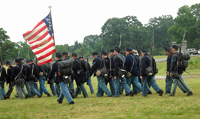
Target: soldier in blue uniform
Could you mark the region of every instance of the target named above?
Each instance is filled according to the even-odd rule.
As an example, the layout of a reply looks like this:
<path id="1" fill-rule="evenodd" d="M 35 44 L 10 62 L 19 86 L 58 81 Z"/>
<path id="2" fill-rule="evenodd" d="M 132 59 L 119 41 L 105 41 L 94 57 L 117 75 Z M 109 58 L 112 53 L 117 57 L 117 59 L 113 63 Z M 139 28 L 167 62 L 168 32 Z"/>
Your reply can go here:
<path id="1" fill-rule="evenodd" d="M 141 85 L 138 80 L 139 70 L 139 60 L 132 52 L 132 47 L 131 49 L 130 47 L 126 49 L 126 56 L 127 54 L 126 59 L 125 66 L 127 71 L 131 73 L 131 77 L 127 78 L 126 79 L 128 85 L 130 88 L 132 83 L 133 87 L 133 90 L 135 94 L 142 92 L 142 88 Z M 127 91 L 126 94 L 128 93 Z"/>
<path id="2" fill-rule="evenodd" d="M 156 63 L 154 58 L 149 55 L 148 54 L 146 49 L 143 49 L 142 51 L 142 55 L 143 57 L 141 61 L 141 65 L 140 78 L 143 79 L 143 88 L 142 93 L 144 97 L 148 96 L 148 92 L 150 92 L 149 85 L 148 87 L 147 81 L 151 87 L 152 86 L 154 90 L 158 93 L 159 93 L 159 96 L 162 96 L 163 92 L 162 88 L 161 90 L 160 88 L 156 82 L 155 80 L 155 76 L 153 73 L 152 76 L 147 76 L 146 72 L 146 68 L 151 66 L 149 65 L 152 64 L 152 68 L 155 69 L 156 69 Z"/>
<path id="3" fill-rule="evenodd" d="M 73 76 L 69 76 L 69 79 L 70 77 L 72 81 L 67 85 L 69 85 L 69 89 L 74 93 L 74 80 Z M 63 52 L 63 54 L 62 52 L 64 60 L 70 60 L 70 57 L 69 57 L 67 52 Z"/>
<path id="4" fill-rule="evenodd" d="M 83 57 L 79 57 L 80 61 L 81 60 L 85 63 L 86 71 L 86 81 L 88 86 L 89 86 L 91 94 L 94 94 L 94 91 L 91 79 L 91 77 L 89 77 L 89 73 L 91 69 L 90 66 L 90 64 L 86 61 L 85 61 Z"/>
<path id="5" fill-rule="evenodd" d="M 56 55 L 56 62 L 52 65 L 52 69 L 49 75 L 49 80 L 50 80 L 52 79 L 54 74 L 56 73 L 56 83 L 59 83 L 59 85 L 61 88 L 61 90 L 59 98 L 58 97 L 57 101 L 60 105 L 63 101 L 64 96 L 67 100 L 69 104 L 74 104 L 74 102 L 70 94 L 66 83 L 65 84 L 62 77 L 58 75 L 58 68 L 57 63 L 63 60 L 60 58 L 62 57 L 61 53 L 57 52 Z"/>
<path id="6" fill-rule="evenodd" d="M 114 81 L 114 80 L 111 74 L 112 69 L 111 66 L 112 61 L 111 63 L 111 57 L 110 59 L 107 55 L 107 52 L 106 51 L 102 51 L 102 57 L 104 58 L 106 67 L 107 69 L 110 73 L 109 74 L 105 79 L 106 86 L 109 82 L 111 92 L 114 97 L 115 94 Z"/>
<path id="7" fill-rule="evenodd" d="M 179 63 L 177 63 L 178 61 L 178 56 L 177 58 L 178 52 L 178 47 L 177 45 L 173 45 L 172 48 L 172 52 L 173 52 L 171 60 L 170 75 L 172 79 L 173 77 L 174 81 L 174 85 L 171 93 L 170 96 L 175 96 L 176 90 L 178 84 L 184 89 L 187 91 L 187 96 L 189 96 L 193 95 L 193 92 L 191 90 L 184 81 L 182 77 L 183 70 L 184 71 L 186 70 L 184 69 L 180 69 L 177 64 Z M 177 74 L 178 76 L 179 77 L 174 77 L 176 76 L 171 74 Z"/>
<path id="8" fill-rule="evenodd" d="M 103 93 L 104 91 L 107 96 L 108 97 L 112 97 L 112 95 L 107 87 L 105 83 L 105 78 L 102 76 L 97 76 L 98 86 L 97 93 L 97 97 L 102 97 L 103 95 Z M 91 70 L 90 71 L 90 76 L 89 74 L 90 78 L 94 72 L 94 76 L 96 76 L 96 73 L 97 69 L 101 69 L 104 65 L 105 61 L 104 63 L 103 57 L 102 59 L 98 54 L 98 52 L 95 52 L 92 54 L 94 58 Z"/>
<path id="9" fill-rule="evenodd" d="M 74 72 L 76 84 L 77 84 L 77 87 L 75 91 L 75 96 L 77 97 L 80 92 L 82 91 L 83 93 L 84 98 L 87 98 L 88 96 L 87 92 L 84 86 L 84 84 L 86 81 L 86 72 L 85 74 L 86 70 L 85 63 L 77 58 L 77 54 L 76 53 L 72 53 L 72 55 L 73 59 L 74 59 L 72 68 Z"/>
<path id="10" fill-rule="evenodd" d="M 6 96 L 5 92 L 4 85 L 6 78 L 6 72 L 5 68 L 0 65 L 0 100 L 6 99 L 5 94 Z"/>
<path id="11" fill-rule="evenodd" d="M 23 99 L 22 91 L 24 93 L 25 97 L 26 100 L 29 96 L 25 89 L 24 88 L 25 78 L 26 72 L 25 68 L 21 65 L 21 60 L 19 59 L 15 59 L 15 62 L 16 66 L 14 67 L 13 68 L 11 75 L 11 84 L 13 84 L 14 82 L 16 89 L 18 98 L 21 99 Z"/>
<path id="12" fill-rule="evenodd" d="M 38 76 L 38 72 L 36 68 L 35 63 L 34 65 L 32 60 L 28 60 L 27 62 L 29 66 L 28 66 L 26 70 L 28 73 L 26 83 L 28 83 L 31 91 L 31 94 L 28 95 L 33 98 L 35 94 L 36 95 L 37 95 L 39 99 L 41 96 L 41 95 L 35 87 L 35 81 Z"/>
<path id="13" fill-rule="evenodd" d="M 7 84 L 9 84 L 9 87 L 7 92 L 5 98 L 10 98 L 10 96 L 13 90 L 14 86 L 14 84 L 11 84 L 11 72 L 13 67 L 9 61 L 6 61 L 6 66 L 8 66 L 6 80 Z"/>
<path id="14" fill-rule="evenodd" d="M 134 94 L 134 93 L 131 89 L 127 84 L 126 82 L 125 73 L 123 75 L 119 74 L 119 70 L 126 70 L 125 65 L 124 67 L 125 61 L 125 57 L 121 54 L 120 53 L 120 49 L 119 47 L 115 47 L 114 51 L 114 55 L 115 54 L 113 58 L 114 58 L 114 81 L 115 93 L 115 97 L 119 97 L 120 93 L 119 90 L 120 92 L 120 83 L 123 88 L 124 88 L 128 95 L 133 96 Z"/>
<path id="15" fill-rule="evenodd" d="M 171 89 L 172 83 L 173 82 L 171 77 L 170 76 L 170 68 L 171 64 L 172 52 L 171 48 L 166 48 L 165 50 L 167 57 L 168 55 L 167 60 L 167 73 L 165 83 L 166 83 L 165 90 L 165 94 L 170 94 L 171 93 Z M 178 87 L 185 93 L 187 92 L 178 84 Z"/>

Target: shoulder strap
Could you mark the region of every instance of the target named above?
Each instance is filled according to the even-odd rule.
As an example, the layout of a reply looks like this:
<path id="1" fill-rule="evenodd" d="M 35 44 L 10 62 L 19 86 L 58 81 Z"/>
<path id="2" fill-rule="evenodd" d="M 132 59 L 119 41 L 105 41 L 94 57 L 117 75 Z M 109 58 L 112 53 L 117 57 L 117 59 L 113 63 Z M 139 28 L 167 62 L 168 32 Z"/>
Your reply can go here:
<path id="1" fill-rule="evenodd" d="M 80 66 L 82 70 L 82 66 L 79 60 L 77 59 L 76 58 L 76 62 L 77 60 L 80 65 Z"/>
<path id="2" fill-rule="evenodd" d="M 34 65 L 33 63 L 32 71 L 32 75 L 33 75 Z"/>
<path id="3" fill-rule="evenodd" d="M 135 57 L 131 55 L 132 59 L 133 57 L 133 63 L 130 71 L 131 73 L 134 65 Z M 136 61 L 136 63 L 137 63 L 137 62 Z"/>
<path id="4" fill-rule="evenodd" d="M 150 60 L 150 67 L 152 67 L 152 57 L 147 56 Z"/>
<path id="5" fill-rule="evenodd" d="M 22 66 L 20 71 L 18 75 L 15 77 L 14 82 L 22 72 L 23 68 L 23 66 Z M 18 65 L 17 67 L 19 68 Z"/>
<path id="6" fill-rule="evenodd" d="M 100 69 L 101 69 L 102 63 L 102 58 L 101 60 L 98 56 L 98 60 L 99 58 L 101 61 Z"/>

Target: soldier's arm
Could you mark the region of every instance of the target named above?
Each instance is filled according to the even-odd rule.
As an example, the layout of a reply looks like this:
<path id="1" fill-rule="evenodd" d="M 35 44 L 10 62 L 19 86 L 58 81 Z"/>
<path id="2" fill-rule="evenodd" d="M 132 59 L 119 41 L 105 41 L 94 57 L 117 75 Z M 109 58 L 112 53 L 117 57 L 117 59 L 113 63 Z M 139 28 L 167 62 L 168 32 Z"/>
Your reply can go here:
<path id="1" fill-rule="evenodd" d="M 97 60 L 98 59 L 94 59 L 93 62 L 92 67 L 90 71 L 90 75 L 91 77 L 94 72 L 95 71 L 96 71 L 98 65 Z"/>

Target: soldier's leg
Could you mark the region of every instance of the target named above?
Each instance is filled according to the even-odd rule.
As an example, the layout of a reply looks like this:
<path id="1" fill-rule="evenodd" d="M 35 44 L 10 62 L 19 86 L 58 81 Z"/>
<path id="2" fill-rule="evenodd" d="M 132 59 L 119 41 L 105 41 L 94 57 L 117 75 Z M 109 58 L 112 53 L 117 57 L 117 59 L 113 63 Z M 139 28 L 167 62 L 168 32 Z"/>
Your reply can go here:
<path id="1" fill-rule="evenodd" d="M 19 84 L 14 85 L 16 86 L 17 95 L 19 99 L 23 99 L 22 91 L 22 87 L 24 87 L 21 85 L 25 85 L 21 83 Z"/>
<path id="2" fill-rule="evenodd" d="M 69 103 L 73 102 L 73 100 L 69 92 L 66 84 L 62 81 L 63 82 L 59 82 L 59 86 L 60 84 L 62 94 L 64 95 L 68 102 Z"/>
<path id="3" fill-rule="evenodd" d="M 187 93 L 192 92 L 191 90 L 188 86 L 184 81 L 181 74 L 179 74 L 179 79 L 178 84 L 184 88 L 187 92 Z"/>
<path id="4" fill-rule="evenodd" d="M 128 78 L 126 78 L 126 82 L 129 87 L 131 88 L 132 76 Z M 127 95 L 131 92 L 128 92 L 125 90 L 126 95 Z"/>
<path id="5" fill-rule="evenodd" d="M 171 77 L 167 75 L 166 77 L 165 84 L 166 82 L 165 90 L 165 94 L 170 94 L 171 93 L 172 79 Z"/>
<path id="6" fill-rule="evenodd" d="M 84 86 L 84 83 L 81 83 L 80 86 L 80 88 L 83 93 L 84 98 L 88 97 L 88 95 L 86 90 Z"/>
<path id="7" fill-rule="evenodd" d="M 91 79 L 92 78 L 88 77 L 87 83 L 89 86 L 91 94 L 94 94 L 94 91 Z"/>
<path id="8" fill-rule="evenodd" d="M 138 76 L 134 77 L 133 75 L 133 79 L 131 83 L 132 83 L 134 92 L 136 94 L 142 92 L 142 88 L 141 85 L 138 80 Z"/>
<path id="9" fill-rule="evenodd" d="M 108 97 L 112 96 L 110 92 L 105 83 L 105 79 L 103 77 L 99 76 L 97 77 L 99 88 L 100 86 L 100 90 L 103 90 L 105 92 Z"/>
<path id="10" fill-rule="evenodd" d="M 35 82 L 33 81 L 29 81 L 30 85 L 30 88 L 33 93 L 38 96 L 41 96 L 39 92 L 35 89 Z"/>
<path id="11" fill-rule="evenodd" d="M 75 90 L 75 97 L 77 97 L 81 91 L 80 84 L 77 84 L 77 88 Z"/>
<path id="12" fill-rule="evenodd" d="M 109 81 L 111 92 L 114 97 L 115 94 L 114 81 L 114 78 L 111 78 Z"/>
<path id="13" fill-rule="evenodd" d="M 148 86 L 147 82 L 148 78 L 146 75 L 144 78 L 143 76 L 143 87 L 142 94 L 144 97 L 148 96 L 148 90 L 149 92 L 148 87 Z"/>
<path id="14" fill-rule="evenodd" d="M 114 83 L 115 91 L 115 97 L 119 97 L 120 93 L 120 82 L 118 78 L 116 79 L 114 79 Z"/>
<path id="15" fill-rule="evenodd" d="M 171 96 L 175 96 L 176 91 L 178 83 L 178 79 L 174 79 L 174 85 L 172 89 L 172 91 L 170 95 Z"/>
<path id="16" fill-rule="evenodd" d="M 155 76 L 151 76 L 153 77 L 149 77 L 148 82 L 153 88 L 157 93 L 161 90 L 156 81 L 155 80 Z"/>
<path id="17" fill-rule="evenodd" d="M 56 87 L 54 88 L 56 88 L 56 92 L 58 97 L 60 96 L 60 87 L 59 83 L 56 83 Z"/>
<path id="18" fill-rule="evenodd" d="M 3 90 L 3 81 L 0 81 L 0 100 L 3 100 L 4 99 Z"/>

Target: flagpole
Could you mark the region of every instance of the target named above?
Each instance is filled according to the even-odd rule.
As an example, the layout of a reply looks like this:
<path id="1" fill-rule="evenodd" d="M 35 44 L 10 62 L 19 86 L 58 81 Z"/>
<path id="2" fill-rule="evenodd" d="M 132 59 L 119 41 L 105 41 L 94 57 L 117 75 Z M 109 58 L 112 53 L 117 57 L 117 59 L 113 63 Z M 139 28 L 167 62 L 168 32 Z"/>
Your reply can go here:
<path id="1" fill-rule="evenodd" d="M 55 49 L 56 51 L 56 46 L 55 41 L 54 32 L 52 19 L 51 10 L 52 6 L 48 6 L 48 7 L 50 10 L 50 17 L 51 15 L 50 19 L 51 17 L 52 30 L 52 35 L 54 40 L 52 41 L 54 41 Z"/>

